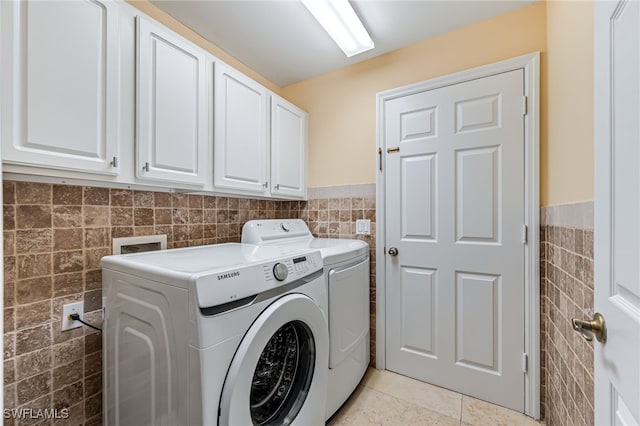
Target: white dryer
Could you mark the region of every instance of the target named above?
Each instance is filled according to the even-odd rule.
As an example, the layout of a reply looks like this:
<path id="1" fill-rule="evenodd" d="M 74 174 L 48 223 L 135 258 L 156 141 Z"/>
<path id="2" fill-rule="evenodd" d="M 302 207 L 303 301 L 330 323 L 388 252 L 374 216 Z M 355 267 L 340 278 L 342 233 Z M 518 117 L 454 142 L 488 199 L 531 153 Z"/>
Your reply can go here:
<path id="1" fill-rule="evenodd" d="M 229 243 L 225 244 L 106 257 L 102 259 L 104 293 L 106 297 L 104 340 L 104 424 L 109 425 L 147 424 L 152 425 L 324 425 L 328 352 L 328 338 L 326 312 L 326 288 L 323 280 L 322 259 L 319 251 Z"/>
<path id="2" fill-rule="evenodd" d="M 275 220 L 255 220 L 244 223 L 241 242 L 272 246 L 276 245 L 297 249 L 319 249 L 322 255 L 328 295 L 328 311 L 330 348 L 329 353 L 326 418 L 331 417 L 353 392 L 364 375 L 369 364 L 369 323 L 370 319 L 369 308 L 369 246 L 365 241 L 349 239 L 314 238 L 304 221 L 297 219 L 279 219 Z"/>

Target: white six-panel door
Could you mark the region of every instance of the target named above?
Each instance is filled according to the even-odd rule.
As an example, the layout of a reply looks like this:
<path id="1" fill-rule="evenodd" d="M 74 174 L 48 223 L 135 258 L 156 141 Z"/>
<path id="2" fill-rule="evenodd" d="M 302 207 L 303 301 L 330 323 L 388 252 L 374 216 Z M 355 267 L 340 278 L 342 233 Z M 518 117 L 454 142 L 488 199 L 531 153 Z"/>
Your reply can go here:
<path id="1" fill-rule="evenodd" d="M 0 46 L 2 72 L 1 91 L 3 161 L 15 164 L 31 164 L 60 169 L 118 175 L 119 86 L 118 31 L 118 5 L 110 1 L 77 1 L 65 1 L 1 2 L 3 35 Z"/>
<path id="2" fill-rule="evenodd" d="M 524 209 L 524 170 L 523 69 L 392 99 L 385 104 L 386 189 L 386 365 L 387 369 L 524 412 L 524 273 L 525 255 L 523 237 Z"/>
<path id="3" fill-rule="evenodd" d="M 617 1 L 613 2 L 595 2 L 595 116 L 595 224 L 594 245 L 595 310 L 604 316 L 607 332 L 606 342 L 595 342 L 595 412 L 597 425 L 640 425 L 640 167 L 640 43 L 640 1 Z"/>

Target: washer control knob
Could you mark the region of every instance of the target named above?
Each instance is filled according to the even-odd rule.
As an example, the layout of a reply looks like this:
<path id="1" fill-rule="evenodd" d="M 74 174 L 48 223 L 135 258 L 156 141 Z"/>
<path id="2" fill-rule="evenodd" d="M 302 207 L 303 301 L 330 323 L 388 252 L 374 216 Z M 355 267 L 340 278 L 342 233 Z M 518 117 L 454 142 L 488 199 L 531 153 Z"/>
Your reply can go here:
<path id="1" fill-rule="evenodd" d="M 273 274 L 277 281 L 284 281 L 288 276 L 288 269 L 286 265 L 282 263 L 278 263 L 274 265 L 273 270 Z"/>
<path id="2" fill-rule="evenodd" d="M 290 227 L 287 223 L 283 222 L 282 221 L 281 226 L 280 224 L 282 230 L 286 232 L 290 232 Z"/>

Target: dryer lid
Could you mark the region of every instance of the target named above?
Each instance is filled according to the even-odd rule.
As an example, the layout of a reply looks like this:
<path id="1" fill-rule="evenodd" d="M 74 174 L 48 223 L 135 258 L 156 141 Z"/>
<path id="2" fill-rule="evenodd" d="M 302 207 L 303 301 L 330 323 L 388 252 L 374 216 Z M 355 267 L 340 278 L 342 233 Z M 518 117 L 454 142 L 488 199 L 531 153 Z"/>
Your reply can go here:
<path id="1" fill-rule="evenodd" d="M 367 255 L 369 251 L 369 246 L 365 241 L 354 239 L 320 238 L 314 238 L 305 222 L 300 219 L 270 219 L 268 220 L 256 220 L 248 221 L 243 227 L 242 242 L 263 245 L 280 245 L 296 249 L 315 249 L 320 250 L 324 265 L 331 265 Z"/>

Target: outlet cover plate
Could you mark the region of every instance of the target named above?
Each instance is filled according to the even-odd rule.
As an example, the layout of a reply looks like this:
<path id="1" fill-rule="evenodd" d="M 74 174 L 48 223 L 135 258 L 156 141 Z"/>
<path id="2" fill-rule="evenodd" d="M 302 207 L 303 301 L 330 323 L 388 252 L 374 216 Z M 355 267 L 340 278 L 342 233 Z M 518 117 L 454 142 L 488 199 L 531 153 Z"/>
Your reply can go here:
<path id="1" fill-rule="evenodd" d="M 73 313 L 77 313 L 80 315 L 80 319 L 83 319 L 84 309 L 84 302 L 80 301 L 82 302 L 77 302 L 63 305 L 62 320 L 62 331 L 77 328 L 83 325 L 78 321 L 73 321 L 68 319 L 69 315 Z"/>
<path id="2" fill-rule="evenodd" d="M 360 219 L 356 220 L 356 234 L 363 235 L 370 235 L 371 231 L 370 226 L 371 228 L 371 221 L 368 219 Z"/>

